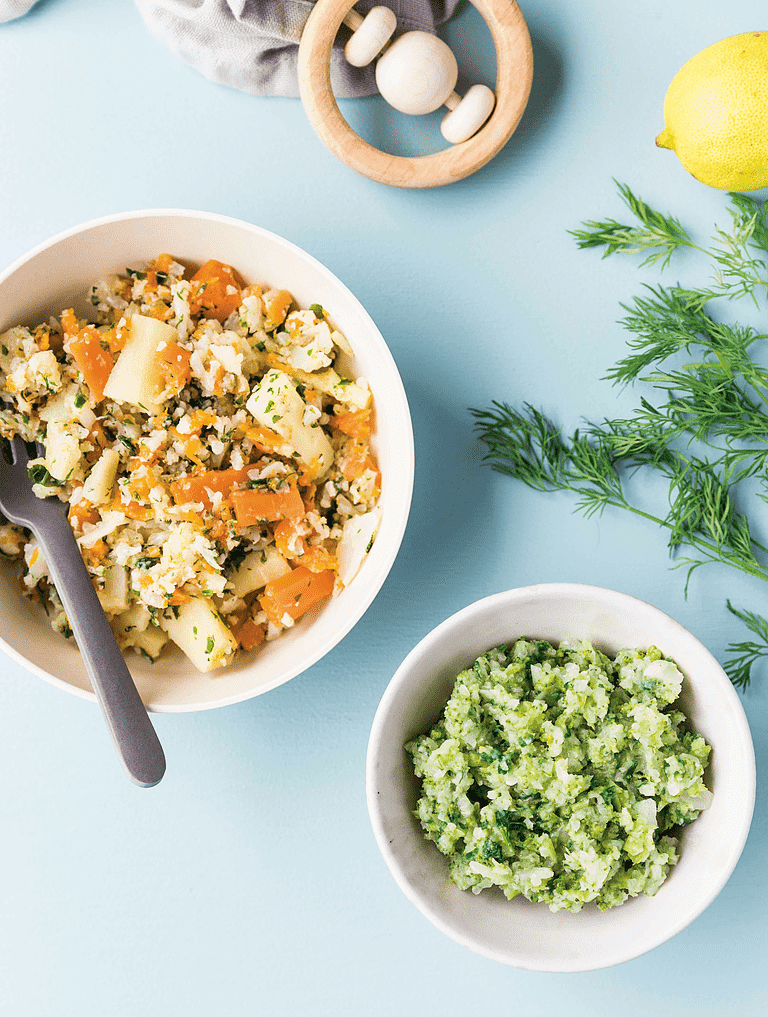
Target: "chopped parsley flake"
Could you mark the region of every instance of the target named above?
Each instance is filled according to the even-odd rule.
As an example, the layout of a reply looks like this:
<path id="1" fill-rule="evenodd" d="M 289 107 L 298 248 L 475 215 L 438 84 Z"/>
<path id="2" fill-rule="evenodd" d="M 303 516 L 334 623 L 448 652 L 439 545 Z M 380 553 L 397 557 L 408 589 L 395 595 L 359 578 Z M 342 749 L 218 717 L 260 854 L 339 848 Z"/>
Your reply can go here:
<path id="1" fill-rule="evenodd" d="M 159 557 L 151 555 L 146 555 L 137 559 L 134 566 L 141 569 L 147 569 L 152 567 L 158 563 Z"/>
<path id="2" fill-rule="evenodd" d="M 48 487 L 55 487 L 60 486 L 60 482 L 54 478 L 43 464 L 35 463 L 28 466 L 28 473 L 33 483 Z"/>

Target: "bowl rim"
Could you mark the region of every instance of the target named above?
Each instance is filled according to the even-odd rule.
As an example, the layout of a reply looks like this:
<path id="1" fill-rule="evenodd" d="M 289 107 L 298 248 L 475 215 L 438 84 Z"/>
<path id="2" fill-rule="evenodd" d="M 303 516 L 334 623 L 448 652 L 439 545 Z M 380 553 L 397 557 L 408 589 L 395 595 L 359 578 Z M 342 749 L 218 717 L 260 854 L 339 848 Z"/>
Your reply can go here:
<path id="1" fill-rule="evenodd" d="M 755 805 L 756 775 L 754 746 L 746 714 L 737 692 L 717 660 L 698 638 L 680 623 L 657 607 L 631 595 L 604 587 L 575 583 L 544 583 L 514 588 L 489 595 L 473 602 L 446 618 L 422 638 L 407 655 L 389 682 L 375 713 L 370 733 L 366 758 L 366 797 L 369 816 L 377 844 L 391 875 L 410 902 L 445 935 L 476 953 L 506 965 L 522 969 L 546 972 L 569 973 L 602 969 L 629 961 L 660 946 L 685 928 L 711 904 L 728 881 L 741 855 L 749 832 Z M 532 964 L 522 962 L 508 952 L 485 946 L 459 928 L 445 921 L 433 905 L 429 894 L 422 891 L 405 877 L 384 827 L 376 778 L 376 770 L 383 739 L 393 706 L 409 683 L 413 663 L 426 657 L 441 641 L 445 633 L 503 605 L 508 606 L 526 598 L 539 597 L 545 600 L 577 594 L 610 601 L 615 608 L 641 607 L 672 628 L 676 635 L 688 640 L 712 666 L 717 686 L 733 706 L 740 739 L 739 743 L 749 762 L 747 771 L 741 773 L 748 808 L 744 810 L 739 828 L 732 832 L 727 859 L 713 882 L 712 890 L 701 903 L 685 911 L 679 921 L 666 926 L 651 944 L 634 953 L 631 949 L 620 951 L 604 962 Z"/>
<path id="2" fill-rule="evenodd" d="M 191 713 L 214 709 L 246 701 L 272 690 L 307 670 L 338 645 L 357 623 L 379 593 L 398 555 L 407 524 L 413 495 L 415 456 L 412 418 L 401 376 L 391 351 L 379 328 L 359 299 L 332 271 L 311 254 L 291 241 L 254 223 L 220 213 L 180 208 L 147 208 L 114 213 L 88 220 L 65 229 L 29 249 L 0 272 L 0 287 L 17 271 L 47 250 L 91 229 L 127 221 L 164 217 L 213 222 L 238 228 L 281 246 L 311 266 L 348 297 L 356 306 L 358 314 L 380 340 L 379 352 L 398 382 L 397 410 L 405 422 L 403 438 L 407 440 L 398 447 L 398 461 L 406 483 L 405 493 L 387 511 L 391 548 L 371 577 L 366 594 L 356 598 L 346 621 L 323 641 L 316 644 L 310 654 L 299 663 L 258 688 L 236 693 L 200 703 L 144 703 L 149 713 Z M 62 690 L 95 704 L 98 700 L 93 692 L 73 685 L 33 663 L 8 643 L 0 633 L 0 648 L 27 671 Z"/>

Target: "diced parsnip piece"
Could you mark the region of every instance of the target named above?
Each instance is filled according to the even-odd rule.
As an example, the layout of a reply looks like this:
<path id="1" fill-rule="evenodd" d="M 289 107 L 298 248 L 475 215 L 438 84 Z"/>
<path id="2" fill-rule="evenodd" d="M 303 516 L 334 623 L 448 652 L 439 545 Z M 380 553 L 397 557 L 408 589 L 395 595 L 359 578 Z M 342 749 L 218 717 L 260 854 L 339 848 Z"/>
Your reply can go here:
<path id="1" fill-rule="evenodd" d="M 113 448 L 103 450 L 101 456 L 94 465 L 83 486 L 82 496 L 93 504 L 101 504 L 109 500 L 115 480 L 120 459 L 119 452 Z"/>
<path id="2" fill-rule="evenodd" d="M 148 609 L 143 604 L 135 604 L 129 609 L 112 619 L 110 623 L 119 647 L 123 650 L 133 647 L 143 651 L 154 659 L 158 656 L 162 648 L 168 640 L 167 633 L 155 625 L 150 624 L 151 617 Z"/>
<path id="3" fill-rule="evenodd" d="M 24 356 L 24 341 L 33 338 L 28 328 L 24 326 L 15 326 L 0 335 L 0 369 L 6 373 L 10 372 L 11 360 L 17 356 Z"/>
<path id="4" fill-rule="evenodd" d="M 186 655 L 198 670 L 205 673 L 229 663 L 237 648 L 237 642 L 213 606 L 206 599 L 196 598 L 176 608 L 168 610 L 163 616 L 162 625 L 170 637 Z"/>
<path id="5" fill-rule="evenodd" d="M 138 650 L 142 651 L 154 660 L 158 657 L 162 649 L 168 641 L 168 634 L 159 627 L 151 626 L 142 631 L 130 634 L 129 639 L 126 645 L 131 646 Z"/>
<path id="6" fill-rule="evenodd" d="M 128 599 L 130 587 L 128 570 L 122 565 L 112 564 L 105 571 L 103 589 L 98 591 L 98 596 L 104 611 L 113 614 L 124 612 L 128 606 Z"/>
<path id="7" fill-rule="evenodd" d="M 41 578 L 48 578 L 48 567 L 42 552 L 37 542 L 36 538 L 32 536 L 25 546 L 23 552 L 26 565 L 26 574 L 27 586 L 30 587 L 37 584 Z"/>
<path id="8" fill-rule="evenodd" d="M 74 399 L 78 391 L 78 386 L 73 384 L 64 388 L 54 396 L 48 400 L 40 410 L 39 415 L 40 419 L 47 423 L 54 421 L 70 422 L 78 418 L 78 413 L 74 406 Z"/>
<path id="9" fill-rule="evenodd" d="M 288 442 L 315 477 L 322 477 L 330 468 L 333 461 L 333 449 L 322 428 L 315 423 L 305 424 L 303 418 L 307 405 L 299 394 L 291 379 L 285 372 L 271 369 L 254 388 L 246 404 L 247 408 L 259 424 L 276 432 Z"/>
<path id="10" fill-rule="evenodd" d="M 369 550 L 379 525 L 381 517 L 381 512 L 380 508 L 375 508 L 365 514 L 354 516 L 345 521 L 342 532 L 342 536 L 337 547 L 338 569 L 338 577 L 342 584 L 348 585 L 360 569 L 362 562 Z"/>
<path id="11" fill-rule="evenodd" d="M 88 428 L 95 418 L 93 412 L 85 400 L 80 408 L 74 404 L 81 391 L 80 386 L 76 384 L 69 384 L 46 402 L 39 412 L 39 418 L 48 424 L 55 420 L 64 423 L 77 421 Z"/>
<path id="12" fill-rule="evenodd" d="M 230 580 L 234 596 L 241 598 L 252 592 L 261 588 L 274 579 L 291 571 L 291 567 L 285 559 L 276 549 L 270 547 L 262 551 L 253 551 L 248 554 Z"/>
<path id="13" fill-rule="evenodd" d="M 150 625 L 150 613 L 145 605 L 137 603 L 110 620 L 110 625 L 120 648 L 125 649 L 132 644 L 136 634 L 145 630 Z"/>
<path id="14" fill-rule="evenodd" d="M 161 407 L 157 400 L 163 385 L 163 379 L 156 353 L 162 343 L 169 344 L 178 340 L 178 333 L 171 325 L 143 315 L 133 314 L 128 339 L 104 388 L 105 397 L 121 403 L 126 403 L 153 414 L 158 413 Z"/>
<path id="15" fill-rule="evenodd" d="M 334 368 L 328 368 L 324 370 L 310 373 L 294 368 L 291 373 L 300 383 L 310 386 L 332 397 L 337 401 L 361 409 L 367 408 L 371 401 L 371 394 L 369 389 L 349 380 L 341 378 Z"/>
<path id="16" fill-rule="evenodd" d="M 343 333 L 331 327 L 331 338 L 334 344 L 347 356 L 352 357 L 353 355 L 353 350 L 349 342 Z"/>
<path id="17" fill-rule="evenodd" d="M 80 424 L 66 424 L 54 420 L 49 423 L 46 432 L 46 446 L 45 465 L 52 477 L 59 481 L 65 481 L 79 463 L 81 456 L 79 437 L 73 431 L 79 428 Z"/>

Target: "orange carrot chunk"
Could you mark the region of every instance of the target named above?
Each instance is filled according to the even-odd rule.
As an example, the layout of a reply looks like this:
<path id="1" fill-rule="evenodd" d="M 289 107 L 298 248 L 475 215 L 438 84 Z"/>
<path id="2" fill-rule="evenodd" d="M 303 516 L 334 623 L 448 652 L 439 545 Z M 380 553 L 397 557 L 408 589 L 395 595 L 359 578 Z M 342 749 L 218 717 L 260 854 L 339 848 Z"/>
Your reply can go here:
<path id="1" fill-rule="evenodd" d="M 74 504 L 70 504 L 68 512 L 68 517 L 71 524 L 76 528 L 82 530 L 83 524 L 87 522 L 94 525 L 100 521 L 99 510 L 87 502 L 82 501 Z"/>
<path id="2" fill-rule="evenodd" d="M 212 507 L 211 497 L 209 493 L 221 493 L 224 497 L 229 496 L 234 486 L 247 482 L 249 470 L 253 470 L 253 466 L 240 469 L 213 470 L 179 479 L 171 483 L 170 488 L 172 496 L 176 504 L 183 504 L 189 502 L 202 502 L 207 509 Z"/>
<path id="3" fill-rule="evenodd" d="M 62 328 L 64 335 L 68 337 L 76 335 L 79 330 L 79 328 L 76 317 L 75 317 L 73 308 L 70 308 L 63 311 L 60 317 Z"/>
<path id="4" fill-rule="evenodd" d="M 259 602 L 269 619 L 278 624 L 283 624 L 283 620 L 286 615 L 295 620 L 299 618 L 314 605 L 331 594 L 334 587 L 335 573 L 331 570 L 316 573 L 302 566 L 266 584 L 264 592 Z"/>
<path id="5" fill-rule="evenodd" d="M 266 634 L 266 626 L 263 624 L 257 624 L 250 618 L 246 618 L 241 624 L 232 630 L 234 636 L 243 650 L 248 651 L 253 649 L 257 646 L 264 642 Z"/>
<path id="6" fill-rule="evenodd" d="M 97 400 L 103 399 L 105 386 L 114 366 L 114 361 L 108 350 L 104 349 L 101 344 L 102 336 L 97 330 L 90 326 L 86 326 L 70 342 L 70 350 L 75 361 L 83 376 L 85 382 Z"/>
<path id="7" fill-rule="evenodd" d="M 266 327 L 281 325 L 284 321 L 293 298 L 290 292 L 282 290 L 276 293 L 271 299 L 269 305 L 265 308 L 266 312 Z"/>
<path id="8" fill-rule="evenodd" d="M 168 273 L 170 266 L 174 259 L 169 253 L 161 253 L 155 260 L 152 267 L 157 272 Z"/>
<path id="9" fill-rule="evenodd" d="M 310 532 L 310 528 L 305 519 L 296 519 L 286 518 L 275 525 L 273 533 L 277 549 L 286 559 L 293 559 L 299 557 L 305 553 L 307 546 L 305 538 Z"/>
<path id="10" fill-rule="evenodd" d="M 132 500 L 126 504 L 119 497 L 113 501 L 112 506 L 113 510 L 119 511 L 130 518 L 140 521 L 145 521 L 154 517 L 154 509 L 143 505 L 136 500 Z"/>
<path id="11" fill-rule="evenodd" d="M 285 449 L 285 440 L 278 434 L 263 427 L 257 426 L 249 428 L 246 432 L 245 437 L 249 439 L 259 451 L 268 452 L 276 452 L 280 455 L 281 449 Z"/>
<path id="12" fill-rule="evenodd" d="M 193 314 L 202 313 L 204 317 L 215 319 L 222 322 L 239 307 L 241 300 L 241 288 L 233 268 L 213 259 L 205 263 L 192 277 L 193 286 L 190 297 L 190 307 Z"/>
<path id="13" fill-rule="evenodd" d="M 301 558 L 301 564 L 311 570 L 312 572 L 319 573 L 326 570 L 338 570 L 338 560 L 336 556 L 322 547 L 316 546 L 309 546 Z"/>
<path id="14" fill-rule="evenodd" d="M 145 289 L 145 293 L 150 290 L 156 290 L 159 282 L 157 277 L 159 272 L 167 277 L 171 264 L 174 260 L 170 254 L 166 253 L 161 253 L 149 266 L 147 272 L 147 283 Z"/>
<path id="15" fill-rule="evenodd" d="M 191 352 L 175 342 L 169 342 L 155 354 L 159 370 L 164 383 L 163 389 L 169 388 L 173 394 L 178 394 L 188 382 L 191 376 L 191 370 L 190 366 Z"/>
<path id="16" fill-rule="evenodd" d="M 377 467 L 366 442 L 355 439 L 343 452 L 340 462 L 342 473 L 346 480 L 351 482 L 358 479 L 367 469 L 378 473 Z"/>
<path id="17" fill-rule="evenodd" d="M 342 414 L 329 416 L 329 426 L 355 438 L 361 440 L 369 438 L 372 432 L 371 415 L 371 410 L 353 410 Z"/>
<path id="18" fill-rule="evenodd" d="M 286 491 L 274 491 L 254 489 L 243 489 L 232 492 L 232 502 L 239 527 L 255 525 L 261 522 L 300 518 L 305 513 L 304 504 L 296 486 L 292 483 Z"/>

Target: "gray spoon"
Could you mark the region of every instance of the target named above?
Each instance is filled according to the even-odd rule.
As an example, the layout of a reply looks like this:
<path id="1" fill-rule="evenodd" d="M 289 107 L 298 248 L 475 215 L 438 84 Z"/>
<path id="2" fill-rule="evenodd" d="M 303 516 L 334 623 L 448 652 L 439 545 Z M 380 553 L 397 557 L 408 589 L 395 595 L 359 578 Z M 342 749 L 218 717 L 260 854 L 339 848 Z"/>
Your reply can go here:
<path id="1" fill-rule="evenodd" d="M 0 509 L 11 522 L 29 528 L 37 538 L 55 587 L 69 620 L 88 675 L 105 717 L 119 756 L 131 780 L 140 787 L 156 786 L 164 774 L 166 765 L 164 753 L 99 601 L 67 518 L 65 505 L 55 497 L 40 499 L 35 496 L 27 469 L 30 454 L 22 439 L 16 435 L 9 444 L 13 463 L 8 463 L 0 448 Z"/>

